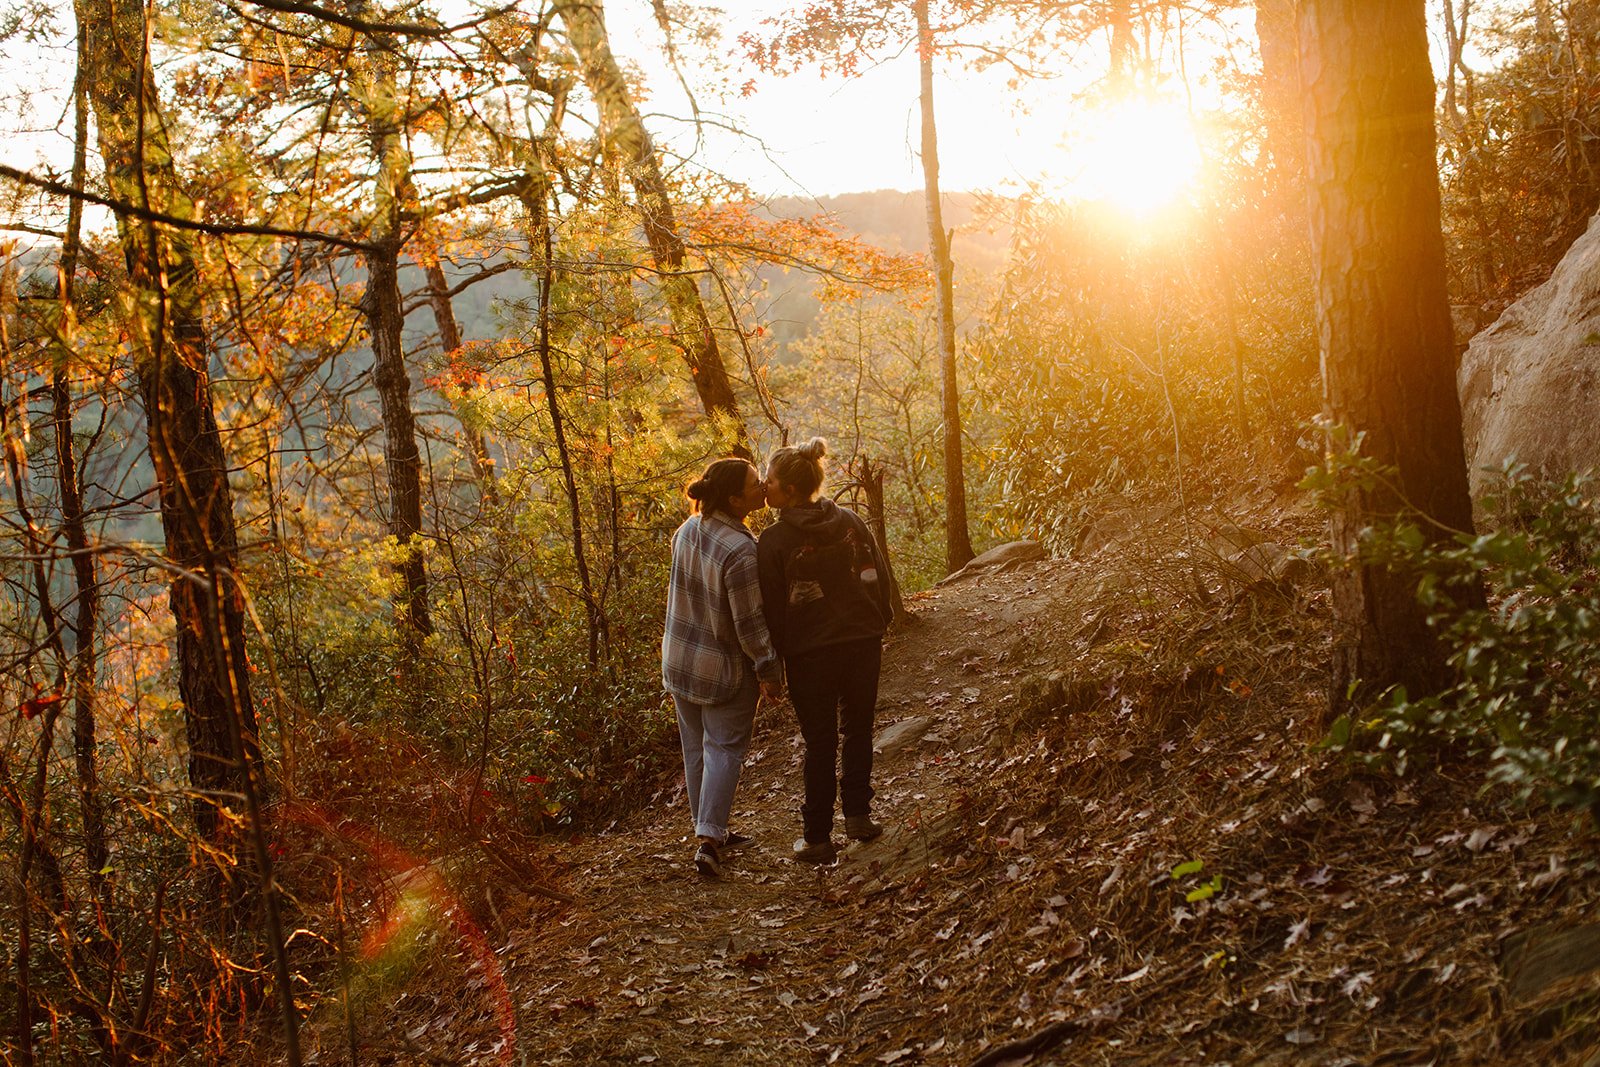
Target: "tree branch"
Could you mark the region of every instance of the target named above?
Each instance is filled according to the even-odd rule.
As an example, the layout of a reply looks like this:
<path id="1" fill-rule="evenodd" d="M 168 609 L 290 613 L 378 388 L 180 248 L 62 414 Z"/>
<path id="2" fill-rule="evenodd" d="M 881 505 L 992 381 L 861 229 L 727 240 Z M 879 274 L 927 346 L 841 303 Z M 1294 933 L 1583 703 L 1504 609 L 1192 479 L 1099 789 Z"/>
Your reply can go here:
<path id="1" fill-rule="evenodd" d="M 323 243 L 363 252 L 377 251 L 377 247 L 371 243 L 327 233 L 256 224 L 231 224 L 209 223 L 183 218 L 103 196 L 0 163 L 0 176 L 39 190 L 107 208 L 118 214 L 215 236 L 246 235 L 272 236 Z"/>

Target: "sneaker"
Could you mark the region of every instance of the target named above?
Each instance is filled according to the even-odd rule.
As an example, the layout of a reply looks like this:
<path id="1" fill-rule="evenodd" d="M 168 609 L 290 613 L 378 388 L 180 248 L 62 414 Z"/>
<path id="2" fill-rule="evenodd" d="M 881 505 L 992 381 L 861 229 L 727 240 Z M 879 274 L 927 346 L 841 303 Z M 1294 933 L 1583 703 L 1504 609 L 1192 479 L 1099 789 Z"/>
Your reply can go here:
<path id="1" fill-rule="evenodd" d="M 730 830 L 720 847 L 723 852 L 741 849 L 751 844 L 754 840 L 752 836 L 740 834 Z"/>
<path id="2" fill-rule="evenodd" d="M 718 878 L 721 874 L 721 863 L 718 846 L 711 841 L 701 841 L 698 846 L 693 859 L 697 870 L 700 875 L 709 878 Z"/>
<path id="3" fill-rule="evenodd" d="M 802 838 L 795 842 L 793 848 L 793 858 L 801 862 L 815 864 L 832 864 L 837 859 L 837 853 L 831 839 L 818 842 L 809 842 Z"/>
<path id="4" fill-rule="evenodd" d="M 868 815 L 848 816 L 844 819 L 847 837 L 859 842 L 869 842 L 881 836 L 884 830 L 883 826 L 875 822 Z"/>

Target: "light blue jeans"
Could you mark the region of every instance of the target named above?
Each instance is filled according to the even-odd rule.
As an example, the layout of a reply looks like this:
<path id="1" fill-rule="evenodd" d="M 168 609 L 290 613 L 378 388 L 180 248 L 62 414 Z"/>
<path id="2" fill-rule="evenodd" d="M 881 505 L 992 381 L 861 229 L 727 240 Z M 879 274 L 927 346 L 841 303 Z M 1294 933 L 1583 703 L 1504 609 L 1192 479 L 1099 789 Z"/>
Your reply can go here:
<path id="1" fill-rule="evenodd" d="M 674 696 L 684 762 L 686 789 L 696 835 L 721 843 L 726 839 L 732 803 L 750 740 L 759 692 L 753 673 L 736 694 L 727 701 L 715 704 L 699 704 Z"/>

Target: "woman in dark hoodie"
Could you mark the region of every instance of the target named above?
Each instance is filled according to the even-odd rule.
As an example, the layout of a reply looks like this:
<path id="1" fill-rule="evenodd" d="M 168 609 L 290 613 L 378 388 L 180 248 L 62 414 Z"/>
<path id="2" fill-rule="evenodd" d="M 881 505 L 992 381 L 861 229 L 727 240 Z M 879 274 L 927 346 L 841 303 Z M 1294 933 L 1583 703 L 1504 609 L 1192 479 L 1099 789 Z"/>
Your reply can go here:
<path id="1" fill-rule="evenodd" d="M 768 503 L 778 511 L 778 520 L 759 536 L 758 564 L 764 611 L 774 646 L 784 661 L 789 691 L 805 743 L 804 771 L 803 838 L 794 844 L 794 857 L 806 863 L 832 863 L 837 855 L 831 836 L 836 794 L 841 801 L 847 836 L 860 842 L 875 839 L 883 829 L 870 818 L 873 724 L 880 669 L 882 636 L 892 614 L 883 565 L 865 522 L 820 494 L 826 441 L 815 437 L 802 446 L 780 448 L 769 461 L 766 484 Z"/>

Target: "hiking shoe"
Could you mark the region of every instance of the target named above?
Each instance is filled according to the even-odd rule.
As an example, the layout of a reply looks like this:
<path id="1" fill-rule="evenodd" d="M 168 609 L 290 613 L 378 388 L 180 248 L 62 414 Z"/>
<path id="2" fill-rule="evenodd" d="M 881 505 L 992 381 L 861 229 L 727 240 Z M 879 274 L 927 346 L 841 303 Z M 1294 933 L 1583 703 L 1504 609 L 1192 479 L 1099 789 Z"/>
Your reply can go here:
<path id="1" fill-rule="evenodd" d="M 868 815 L 848 816 L 844 819 L 847 837 L 859 842 L 869 842 L 881 836 L 884 831 L 883 826 L 875 822 Z"/>
<path id="2" fill-rule="evenodd" d="M 694 858 L 695 867 L 701 876 L 709 878 L 719 878 L 721 874 L 721 862 L 718 846 L 710 841 L 701 841 L 698 846 Z"/>
<path id="3" fill-rule="evenodd" d="M 720 847 L 723 852 L 741 849 L 751 844 L 754 840 L 752 836 L 740 834 L 730 830 Z"/>
<path id="4" fill-rule="evenodd" d="M 826 840 L 819 842 L 809 842 L 802 838 L 795 842 L 793 848 L 793 858 L 798 861 L 813 864 L 832 864 L 837 859 L 837 852 L 831 840 Z"/>

